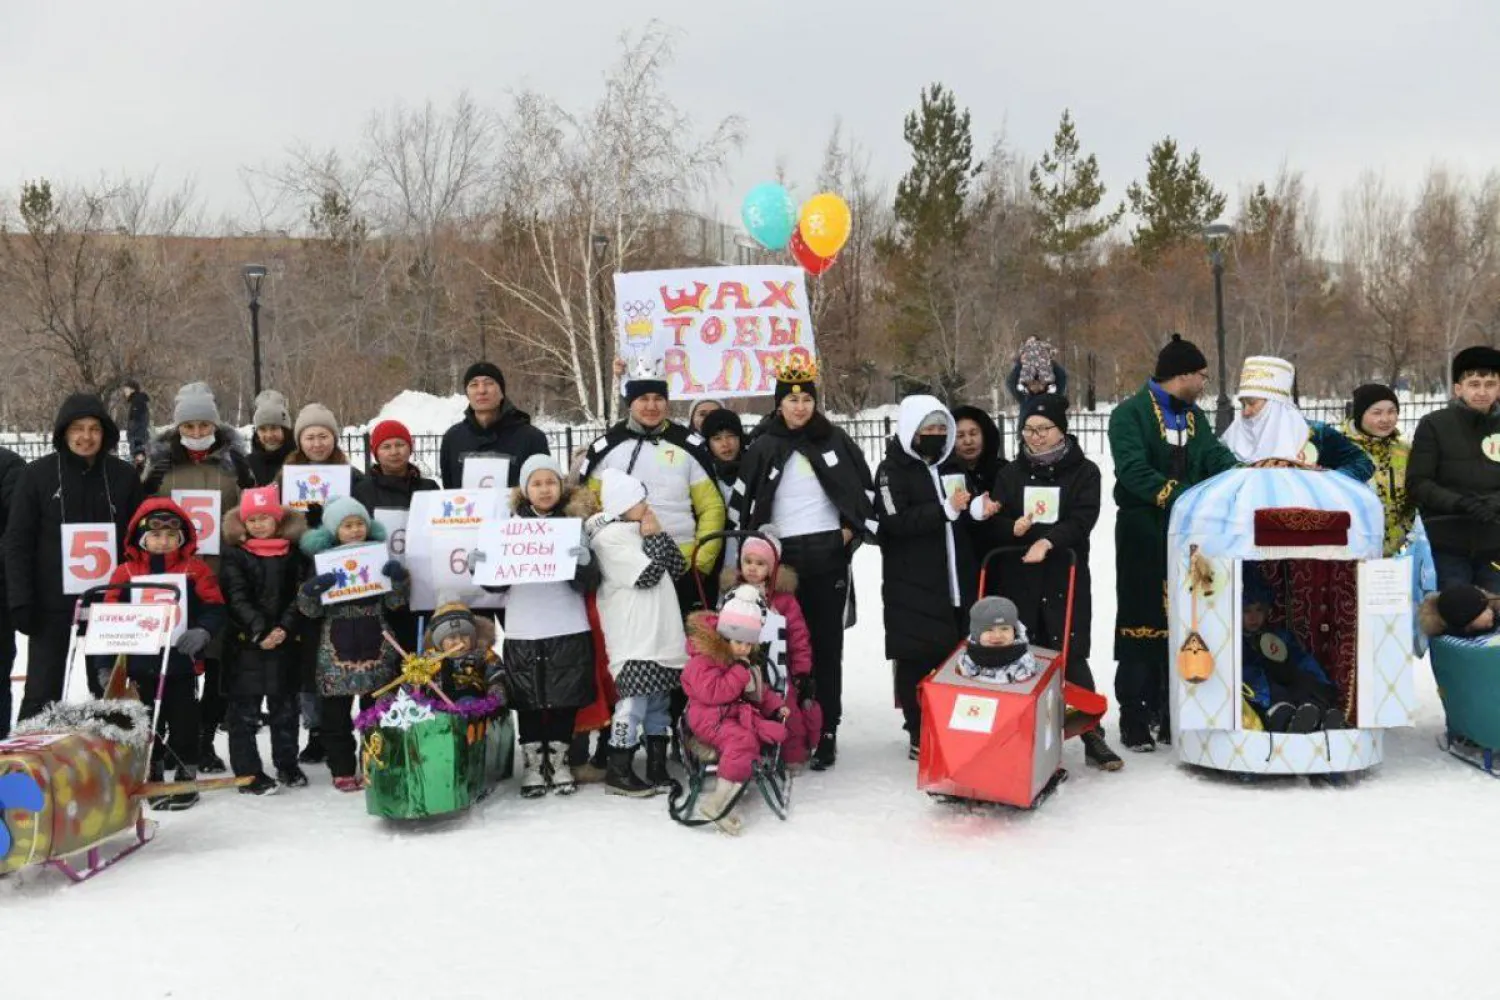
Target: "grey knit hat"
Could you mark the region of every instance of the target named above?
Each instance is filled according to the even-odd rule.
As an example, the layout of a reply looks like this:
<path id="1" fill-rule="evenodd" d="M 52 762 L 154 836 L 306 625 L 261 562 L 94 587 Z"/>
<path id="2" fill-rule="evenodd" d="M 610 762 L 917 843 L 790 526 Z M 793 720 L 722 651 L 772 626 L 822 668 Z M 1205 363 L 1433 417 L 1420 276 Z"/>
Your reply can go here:
<path id="1" fill-rule="evenodd" d="M 219 420 L 219 414 L 212 390 L 205 382 L 195 382 L 184 385 L 179 389 L 174 403 L 173 422 L 178 425 L 193 421 L 205 421 L 217 424 Z"/>
<path id="2" fill-rule="evenodd" d="M 256 397 L 254 403 L 253 426 L 257 428 L 269 426 L 277 426 L 292 430 L 293 426 L 286 397 L 277 390 L 265 390 Z"/>
<path id="3" fill-rule="evenodd" d="M 307 429 L 315 427 L 327 428 L 337 439 L 340 431 L 337 420 L 332 410 L 320 403 L 309 403 L 300 410 L 295 423 L 294 432 L 294 437 L 299 447 L 302 434 Z"/>
<path id="4" fill-rule="evenodd" d="M 977 643 L 984 632 L 996 626 L 1005 625 L 1018 632 L 1018 609 L 1012 600 L 1000 597 L 986 597 L 976 602 L 972 607 L 970 613 L 970 640 Z"/>

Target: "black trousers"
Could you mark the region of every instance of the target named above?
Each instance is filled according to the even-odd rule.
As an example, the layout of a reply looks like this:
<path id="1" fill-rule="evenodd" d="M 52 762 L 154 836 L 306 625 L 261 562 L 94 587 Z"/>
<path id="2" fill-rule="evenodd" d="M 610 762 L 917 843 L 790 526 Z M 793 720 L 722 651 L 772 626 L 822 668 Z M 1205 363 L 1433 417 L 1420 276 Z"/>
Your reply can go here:
<path id="1" fill-rule="evenodd" d="M 12 690 L 10 676 L 13 669 L 17 653 L 15 634 L 11 627 L 7 608 L 0 606 L 0 740 L 4 740 L 10 733 L 13 707 Z"/>
<path id="2" fill-rule="evenodd" d="M 522 744 L 533 743 L 556 743 L 569 744 L 572 740 L 577 708 L 552 708 L 537 710 L 517 710 L 517 723 L 519 740 Z"/>
<path id="3" fill-rule="evenodd" d="M 72 627 L 72 611 L 36 613 L 28 646 L 27 679 L 18 715 L 20 721 L 37 715 L 49 704 L 63 700 L 67 653 Z M 96 698 L 103 692 L 99 681 L 84 664 L 80 655 L 78 668 L 84 671 L 89 690 Z"/>
<path id="4" fill-rule="evenodd" d="M 813 670 L 817 691 L 817 699 L 823 711 L 825 729 L 834 732 L 842 721 L 842 664 L 844 645 L 844 625 L 848 588 L 848 556 L 841 551 L 832 558 L 813 558 L 813 553 L 801 559 L 794 543 L 802 539 L 788 539 L 785 561 L 797 571 L 799 578 L 797 597 L 807 623 L 813 655 Z"/>
<path id="5" fill-rule="evenodd" d="M 321 725 L 320 732 L 327 757 L 327 765 L 332 777 L 348 777 L 356 774 L 355 757 L 355 741 L 353 731 L 353 716 L 354 696 L 323 696 L 321 700 Z M 368 707 L 371 701 L 367 696 L 359 699 L 361 709 Z"/>
<path id="6" fill-rule="evenodd" d="M 210 747 L 219 728 L 224 725 L 226 719 L 227 701 L 222 689 L 222 667 L 220 658 L 204 659 L 203 689 L 200 704 L 200 722 L 204 746 Z"/>
<path id="7" fill-rule="evenodd" d="M 161 707 L 155 731 L 159 744 L 152 757 L 166 766 L 179 769 L 187 767 L 196 769 L 199 755 L 200 722 L 196 678 L 193 674 L 168 675 L 163 686 Z M 159 674 L 140 679 L 138 687 L 141 700 L 154 713 Z"/>
<path id="8" fill-rule="evenodd" d="M 227 720 L 230 763 L 236 777 L 253 776 L 264 772 L 256 740 L 262 697 L 232 696 L 227 699 Z M 299 698 L 295 693 L 268 696 L 264 698 L 268 711 L 273 766 L 279 771 L 296 767 L 298 760 Z"/>
<path id="9" fill-rule="evenodd" d="M 1124 718 L 1141 717 L 1145 722 L 1164 717 L 1168 705 L 1167 684 L 1167 664 L 1164 656 L 1154 660 L 1134 659 L 1121 660 L 1118 664 L 1115 681 L 1115 691 L 1121 714 Z"/>

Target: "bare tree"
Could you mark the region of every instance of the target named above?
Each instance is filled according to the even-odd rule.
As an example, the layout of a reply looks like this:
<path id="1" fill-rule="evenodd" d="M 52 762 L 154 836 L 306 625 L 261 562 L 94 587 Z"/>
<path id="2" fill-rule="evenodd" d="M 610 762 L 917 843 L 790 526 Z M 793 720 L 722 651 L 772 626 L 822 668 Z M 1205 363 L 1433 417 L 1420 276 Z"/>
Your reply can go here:
<path id="1" fill-rule="evenodd" d="M 600 325 L 599 287 L 606 271 L 631 268 L 670 212 L 681 208 L 723 169 L 728 156 L 742 141 L 743 125 L 737 116 L 725 117 L 700 138 L 691 120 L 668 95 L 663 78 L 673 59 L 674 35 L 654 21 L 640 35 L 622 35 L 620 58 L 605 78 L 604 94 L 591 110 L 574 114 L 549 97 L 527 90 L 516 95 L 506 126 L 507 139 L 501 165 L 501 202 L 496 235 L 502 259 L 475 261 L 488 281 L 538 323 L 521 322 L 502 313 L 498 322 L 519 346 L 532 351 L 571 386 L 580 412 L 589 420 L 603 414 L 613 389 L 609 369 L 613 349 L 612 324 Z"/>
<path id="2" fill-rule="evenodd" d="M 1424 338 L 1441 362 L 1441 370 L 1446 372 L 1462 340 L 1476 327 L 1480 293 L 1494 280 L 1500 244 L 1500 174 L 1491 173 L 1475 188 L 1441 167 L 1430 171 L 1412 211 L 1410 226 L 1413 255 L 1413 276 Z"/>
<path id="3" fill-rule="evenodd" d="M 1410 367 L 1416 352 L 1414 341 L 1418 309 L 1415 276 L 1416 253 L 1404 198 L 1388 189 L 1383 179 L 1367 173 L 1354 191 L 1345 195 L 1343 216 L 1342 254 L 1346 280 L 1371 318 L 1369 336 L 1361 341 L 1355 355 L 1377 367 L 1391 383 Z"/>

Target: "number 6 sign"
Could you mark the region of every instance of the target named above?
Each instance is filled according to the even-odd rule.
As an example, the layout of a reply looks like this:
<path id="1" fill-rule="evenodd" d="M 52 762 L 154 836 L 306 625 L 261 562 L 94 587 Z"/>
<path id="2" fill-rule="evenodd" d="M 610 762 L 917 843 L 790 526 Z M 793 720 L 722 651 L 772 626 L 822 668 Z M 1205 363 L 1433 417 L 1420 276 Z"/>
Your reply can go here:
<path id="1" fill-rule="evenodd" d="M 92 587 L 108 583 L 116 567 L 117 557 L 116 525 L 110 523 L 62 524 L 63 589 L 65 594 L 78 595 Z"/>
<path id="2" fill-rule="evenodd" d="M 221 494 L 217 491 L 173 490 L 170 497 L 191 519 L 197 541 L 197 551 L 199 555 L 220 555 Z"/>

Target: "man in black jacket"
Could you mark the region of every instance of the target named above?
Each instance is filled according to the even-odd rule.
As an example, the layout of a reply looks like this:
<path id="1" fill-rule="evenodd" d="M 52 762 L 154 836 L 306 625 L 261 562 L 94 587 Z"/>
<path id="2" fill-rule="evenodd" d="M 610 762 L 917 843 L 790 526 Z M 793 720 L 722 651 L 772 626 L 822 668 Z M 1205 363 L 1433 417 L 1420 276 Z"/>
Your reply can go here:
<path id="1" fill-rule="evenodd" d="M 444 434 L 440 452 L 440 469 L 444 489 L 462 488 L 464 458 L 477 453 L 509 456 L 509 486 L 516 487 L 521 466 L 531 455 L 547 455 L 551 452 L 545 434 L 531 425 L 529 415 L 515 407 L 506 397 L 506 384 L 501 370 L 492 363 L 483 360 L 470 366 L 464 376 L 465 391 L 470 404 L 463 419 Z"/>
<path id="2" fill-rule="evenodd" d="M 123 382 L 122 389 L 127 405 L 127 441 L 134 464 L 138 467 L 144 466 L 151 440 L 150 398 L 141 388 L 135 379 L 128 379 Z"/>
<path id="3" fill-rule="evenodd" d="M 5 596 L 3 567 L 0 567 L 0 740 L 5 739 L 10 731 L 12 710 L 10 675 L 16 656 L 15 634 Z M 19 480 L 26 463 L 17 453 L 5 448 L 0 448 L 0 533 L 3 533 Z"/>
<path id="4" fill-rule="evenodd" d="M 104 568 L 101 557 L 75 535 L 75 552 L 63 552 L 64 525 L 114 525 L 116 544 L 111 556 L 117 563 L 132 515 L 145 497 L 143 487 L 132 466 L 114 455 L 121 435 L 100 397 L 77 393 L 63 402 L 54 427 L 54 452 L 30 463 L 19 475 L 8 511 L 4 545 L 6 596 L 14 629 L 30 637 L 26 686 L 17 718 L 27 719 L 64 695 L 65 664 L 75 597 L 64 591 L 64 556 L 95 574 Z M 96 678 L 85 670 L 91 691 L 99 692 Z M 97 576 L 100 583 L 109 579 L 107 570 Z"/>
<path id="5" fill-rule="evenodd" d="M 1469 583 L 1493 593 L 1500 592 L 1500 572 L 1495 565 L 1500 556 L 1500 404 L 1500 351 L 1485 345 L 1461 350 L 1452 362 L 1453 398 L 1447 406 L 1422 418 L 1415 432 L 1406 475 L 1406 488 L 1426 523 L 1440 588 Z"/>

